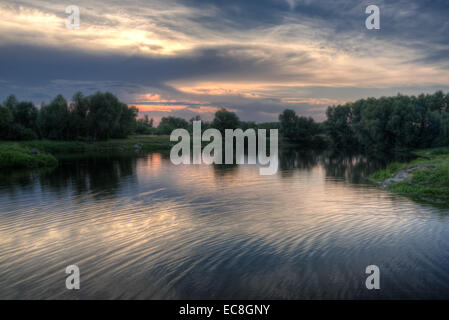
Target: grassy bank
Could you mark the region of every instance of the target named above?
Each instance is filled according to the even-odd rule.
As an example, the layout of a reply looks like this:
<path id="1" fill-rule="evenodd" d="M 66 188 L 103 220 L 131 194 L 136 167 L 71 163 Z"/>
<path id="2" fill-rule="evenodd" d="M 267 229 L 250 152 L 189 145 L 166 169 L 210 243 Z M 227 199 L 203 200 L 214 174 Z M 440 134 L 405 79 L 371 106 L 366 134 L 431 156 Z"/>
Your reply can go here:
<path id="1" fill-rule="evenodd" d="M 105 141 L 88 142 L 78 141 L 63 141 L 43 140 L 21 141 L 16 142 L 0 141 L 0 169 L 4 170 L 10 168 L 35 168 L 48 167 L 57 165 L 57 157 L 71 155 L 86 153 L 102 152 L 159 151 L 169 150 L 174 143 L 170 142 L 169 136 L 139 135 L 135 135 L 125 139 L 112 139 Z M 33 154 L 33 149 L 38 152 Z"/>
<path id="2" fill-rule="evenodd" d="M 389 190 L 393 192 L 434 203 L 449 203 L 449 148 L 438 148 L 434 149 L 428 149 L 415 151 L 417 158 L 410 162 L 406 163 L 391 163 L 386 169 L 377 171 L 372 174 L 370 178 Z"/>
<path id="3" fill-rule="evenodd" d="M 9 142 L 0 142 L 0 169 L 4 170 L 16 168 L 24 169 L 28 169 L 57 166 L 58 161 L 53 155 L 39 151 L 33 152 L 33 148 L 21 145 L 19 143 Z"/>
<path id="4" fill-rule="evenodd" d="M 39 149 L 39 150 L 53 154 L 64 154 L 90 152 L 130 151 L 138 149 L 146 151 L 171 149 L 172 144 L 169 140 L 169 136 L 143 135 L 135 135 L 124 139 L 112 139 L 104 141 L 87 142 L 79 141 L 64 141 L 42 140 L 38 140 L 19 142 L 23 146 Z"/>

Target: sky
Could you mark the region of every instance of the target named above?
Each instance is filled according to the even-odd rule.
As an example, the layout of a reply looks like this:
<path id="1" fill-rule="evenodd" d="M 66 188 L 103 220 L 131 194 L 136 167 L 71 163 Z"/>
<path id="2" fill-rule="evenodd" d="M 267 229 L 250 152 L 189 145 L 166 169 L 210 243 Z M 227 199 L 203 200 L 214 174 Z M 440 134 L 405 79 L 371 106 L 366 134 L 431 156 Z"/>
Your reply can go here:
<path id="1" fill-rule="evenodd" d="M 389 95 L 430 93 L 438 90 L 449 91 L 449 0 L 372 1 L 334 0 L 321 1 L 313 0 L 224 0 L 214 1 L 192 0 L 127 1 L 93 0 L 48 1 L 34 0 L 15 1 L 1 0 L 0 8 L 0 102 L 13 93 L 20 100 L 32 101 L 38 105 L 49 102 L 58 94 L 62 94 L 69 100 L 77 90 L 89 95 L 97 91 L 108 91 L 118 96 L 121 101 L 138 107 L 142 115 L 147 113 L 157 121 L 163 116 L 178 116 L 188 119 L 199 114 L 203 120 L 211 120 L 215 111 L 223 107 L 236 112 L 241 120 L 261 122 L 277 120 L 280 112 L 287 108 L 295 110 L 299 115 L 312 117 L 318 121 L 324 120 L 326 107 L 363 98 Z M 376 4 L 380 9 L 380 29 L 367 30 L 365 8 Z M 77 5 L 80 10 L 80 29 L 67 29 L 67 5 Z"/>

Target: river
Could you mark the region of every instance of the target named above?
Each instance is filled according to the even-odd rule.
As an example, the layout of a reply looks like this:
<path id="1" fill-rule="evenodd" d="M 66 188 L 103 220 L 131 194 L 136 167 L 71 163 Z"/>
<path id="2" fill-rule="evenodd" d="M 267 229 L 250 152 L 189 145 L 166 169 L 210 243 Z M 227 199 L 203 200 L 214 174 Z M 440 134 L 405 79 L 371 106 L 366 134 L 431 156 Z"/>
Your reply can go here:
<path id="1" fill-rule="evenodd" d="M 366 158 L 357 156 L 335 157 L 321 153 L 286 150 L 280 153 L 280 168 L 274 176 L 261 176 L 256 165 L 223 166 L 193 165 L 173 165 L 167 156 L 159 153 L 132 155 L 94 155 L 62 160 L 56 169 L 47 171 L 2 173 L 0 181 L 0 299 L 303 299 L 449 298 L 449 209 L 423 204 L 378 188 L 363 178 L 381 165 Z M 75 264 L 80 268 L 80 290 L 69 290 L 65 288 L 66 266 Z M 374 264 L 380 268 L 380 290 L 367 290 L 365 268 Z"/>

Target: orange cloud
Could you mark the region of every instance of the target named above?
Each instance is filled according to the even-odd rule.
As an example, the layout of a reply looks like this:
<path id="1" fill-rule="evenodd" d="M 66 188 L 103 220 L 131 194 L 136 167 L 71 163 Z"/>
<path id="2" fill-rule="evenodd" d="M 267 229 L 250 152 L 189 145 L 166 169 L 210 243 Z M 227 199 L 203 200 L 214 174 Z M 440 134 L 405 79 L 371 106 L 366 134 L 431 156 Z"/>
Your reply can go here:
<path id="1" fill-rule="evenodd" d="M 186 109 L 189 107 L 185 105 L 135 105 L 139 110 L 140 111 L 156 111 L 167 112 L 171 112 L 175 110 L 179 110 Z"/>
<path id="2" fill-rule="evenodd" d="M 219 107 L 211 106 L 201 106 L 198 108 L 187 108 L 190 110 L 194 112 L 201 113 L 199 114 L 210 113 L 214 113 L 220 109 Z M 232 109 L 227 109 L 230 110 Z"/>
<path id="3" fill-rule="evenodd" d="M 193 107 L 185 105 L 134 105 L 140 110 L 138 111 L 147 112 L 155 111 L 162 112 L 170 112 L 178 110 L 187 110 L 201 114 L 208 113 L 214 113 L 220 109 L 219 107 L 213 106 L 203 106 Z M 227 108 L 229 111 L 233 111 L 233 112 L 237 111 L 235 109 Z"/>
<path id="4" fill-rule="evenodd" d="M 284 98 L 280 100 L 284 103 L 294 104 L 301 103 L 305 103 L 313 105 L 331 105 L 344 104 L 345 102 L 346 101 L 334 100 L 336 99 L 320 98 Z"/>
<path id="5" fill-rule="evenodd" d="M 162 95 L 149 93 L 147 94 L 138 95 L 136 98 L 136 101 L 139 102 L 151 102 L 168 103 L 166 102 L 173 103 L 177 101 L 175 100 L 170 100 L 164 99 L 160 96 Z"/>
<path id="6" fill-rule="evenodd" d="M 215 96 L 232 95 L 241 96 L 247 98 L 258 98 L 262 97 L 253 91 L 256 89 L 260 89 L 260 85 L 249 83 L 225 83 L 221 82 L 217 83 L 206 82 L 188 86 L 179 86 L 173 85 L 180 91 L 187 93 L 199 95 L 210 95 Z"/>

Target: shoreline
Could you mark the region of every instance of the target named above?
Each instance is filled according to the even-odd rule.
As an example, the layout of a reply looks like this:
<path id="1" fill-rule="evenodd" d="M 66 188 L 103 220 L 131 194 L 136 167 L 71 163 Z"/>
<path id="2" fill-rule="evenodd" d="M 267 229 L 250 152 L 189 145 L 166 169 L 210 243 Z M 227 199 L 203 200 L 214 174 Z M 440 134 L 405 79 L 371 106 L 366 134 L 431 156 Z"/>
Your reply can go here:
<path id="1" fill-rule="evenodd" d="M 169 140 L 169 136 L 161 135 L 135 135 L 124 139 L 112 139 L 104 141 L 87 142 L 83 141 L 36 140 L 24 141 L 0 141 L 0 170 L 21 169 L 33 169 L 53 167 L 57 166 L 59 156 L 76 155 L 80 155 L 91 152 L 129 152 L 152 151 L 165 151 L 170 149 L 174 143 Z"/>
<path id="2" fill-rule="evenodd" d="M 27 169 L 42 169 L 56 167 L 60 159 L 72 156 L 82 156 L 89 153 L 119 153 L 159 151 L 167 153 L 176 142 L 171 142 L 169 135 L 134 135 L 124 139 L 114 139 L 93 142 L 83 141 L 36 140 L 26 141 L 0 141 L 0 171 Z M 375 183 L 380 187 L 394 193 L 434 204 L 449 204 L 449 147 L 416 150 L 411 153 L 417 157 L 413 160 L 408 162 L 392 162 L 384 169 L 376 171 L 369 175 L 368 180 Z M 290 147 L 294 146 L 281 138 L 279 146 Z"/>
<path id="3" fill-rule="evenodd" d="M 449 147 L 436 148 L 416 150 L 412 153 L 418 157 L 411 161 L 402 163 L 396 162 L 390 163 L 385 169 L 376 171 L 369 176 L 369 180 L 377 183 L 380 187 L 395 193 L 433 204 L 449 204 Z"/>
<path id="4" fill-rule="evenodd" d="M 106 152 L 104 153 L 116 152 L 120 153 L 139 152 L 149 152 L 153 151 L 168 152 L 178 142 L 174 141 L 172 142 L 169 135 L 134 135 L 121 139 L 112 139 L 101 141 L 92 141 L 36 140 L 14 141 L 0 141 L 0 171 L 22 169 L 33 169 L 53 167 L 57 166 L 58 160 L 63 157 L 74 156 L 81 156 L 90 153 Z M 279 147 L 298 147 L 300 145 L 287 141 L 284 137 L 279 137 Z M 205 146 L 208 142 L 202 141 Z M 34 149 L 36 153 L 33 153 Z"/>

